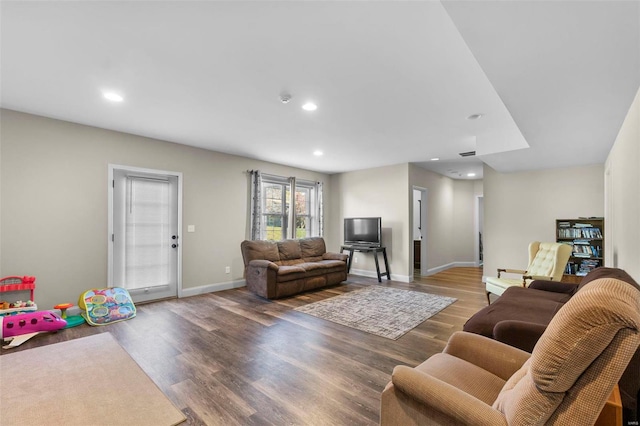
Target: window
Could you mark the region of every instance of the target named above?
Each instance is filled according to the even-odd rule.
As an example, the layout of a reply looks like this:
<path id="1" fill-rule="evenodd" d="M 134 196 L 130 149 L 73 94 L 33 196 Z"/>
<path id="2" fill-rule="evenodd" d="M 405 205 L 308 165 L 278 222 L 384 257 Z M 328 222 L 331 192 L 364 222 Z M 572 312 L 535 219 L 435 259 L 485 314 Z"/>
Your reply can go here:
<path id="1" fill-rule="evenodd" d="M 262 209 L 263 213 L 263 239 L 270 240 L 284 240 L 283 235 L 287 235 L 287 216 L 288 208 L 287 199 L 288 185 L 276 183 L 272 183 L 263 181 L 263 186 L 262 190 L 263 198 L 263 205 Z"/>
<path id="2" fill-rule="evenodd" d="M 289 238 L 302 238 L 321 235 L 319 199 L 320 192 L 318 183 L 298 180 L 294 178 L 285 178 L 274 176 L 262 175 L 260 204 L 262 224 L 260 235 L 260 239 L 277 241 Z M 291 202 L 292 198 L 295 207 L 291 210 Z M 294 190 L 294 197 L 291 196 L 292 186 Z M 295 228 L 295 234 L 293 234 L 292 223 Z"/>

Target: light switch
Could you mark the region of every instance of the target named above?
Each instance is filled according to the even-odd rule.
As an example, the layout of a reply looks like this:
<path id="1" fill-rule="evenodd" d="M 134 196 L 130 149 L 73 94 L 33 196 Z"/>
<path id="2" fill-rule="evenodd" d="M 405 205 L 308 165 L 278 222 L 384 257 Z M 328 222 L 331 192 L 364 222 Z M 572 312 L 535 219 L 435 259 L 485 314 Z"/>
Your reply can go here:
<path id="1" fill-rule="evenodd" d="M 187 230 L 187 232 L 195 232 L 195 225 L 188 225 Z"/>

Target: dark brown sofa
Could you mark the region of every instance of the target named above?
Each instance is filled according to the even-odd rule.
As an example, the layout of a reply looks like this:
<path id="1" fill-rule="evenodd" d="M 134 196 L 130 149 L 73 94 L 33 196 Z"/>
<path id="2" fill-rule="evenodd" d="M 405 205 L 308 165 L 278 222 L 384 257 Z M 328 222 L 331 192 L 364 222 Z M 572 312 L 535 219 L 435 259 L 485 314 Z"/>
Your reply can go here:
<path id="1" fill-rule="evenodd" d="M 246 240 L 241 243 L 241 247 L 245 268 L 245 278 L 248 289 L 259 296 L 269 299 L 275 299 L 300 293 L 305 291 L 339 283 L 347 279 L 347 254 L 327 253 L 324 239 L 320 237 L 308 238 L 275 242 L 257 240 L 253 241 Z"/>
<path id="2" fill-rule="evenodd" d="M 492 338 L 531 353 L 533 348 L 551 320 L 557 312 L 571 297 L 588 283 L 601 278 L 614 278 L 625 282 L 635 287 L 640 291 L 640 286 L 623 270 L 615 268 L 606 268 L 602 267 L 594 270 L 584 277 L 579 284 L 570 284 L 548 281 L 533 281 L 528 288 L 512 287 L 506 290 L 495 302 L 476 313 L 464 325 L 463 330 Z M 632 358 L 619 383 L 620 391 L 624 410 L 625 424 L 636 424 L 639 410 L 638 406 L 640 386 L 640 348 Z"/>

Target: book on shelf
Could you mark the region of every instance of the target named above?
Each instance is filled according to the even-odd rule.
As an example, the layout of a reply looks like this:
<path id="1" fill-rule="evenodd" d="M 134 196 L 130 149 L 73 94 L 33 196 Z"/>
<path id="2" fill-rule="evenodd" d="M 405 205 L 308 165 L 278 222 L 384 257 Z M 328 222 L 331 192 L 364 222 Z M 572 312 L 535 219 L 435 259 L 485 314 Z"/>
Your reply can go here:
<path id="1" fill-rule="evenodd" d="M 574 257 L 588 257 L 592 256 L 596 257 L 600 257 L 601 253 L 601 247 L 592 245 L 580 244 L 574 243 L 572 251 Z"/>
<path id="2" fill-rule="evenodd" d="M 583 276 L 587 275 L 590 271 L 600 266 L 600 262 L 597 260 L 589 259 L 586 259 L 582 260 L 578 269 L 575 275 L 579 276 Z"/>
<path id="3" fill-rule="evenodd" d="M 586 240 L 579 240 L 577 239 L 573 241 L 574 246 L 575 245 L 589 245 L 590 243 L 590 241 Z"/>
<path id="4" fill-rule="evenodd" d="M 602 239 L 602 234 L 599 228 L 593 227 L 582 227 L 584 228 L 576 227 L 570 228 L 558 228 L 558 238 L 579 238 L 598 239 Z"/>
<path id="5" fill-rule="evenodd" d="M 578 267 L 575 263 L 570 261 L 571 262 L 568 262 L 565 268 L 565 274 L 573 275 L 577 273 Z"/>

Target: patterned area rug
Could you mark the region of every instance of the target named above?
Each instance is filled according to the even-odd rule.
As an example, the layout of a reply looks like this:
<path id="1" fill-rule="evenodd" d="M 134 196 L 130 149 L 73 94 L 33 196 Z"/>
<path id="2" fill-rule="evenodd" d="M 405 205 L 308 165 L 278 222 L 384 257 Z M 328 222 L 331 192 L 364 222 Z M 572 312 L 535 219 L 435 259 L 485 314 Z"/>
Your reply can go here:
<path id="1" fill-rule="evenodd" d="M 309 304 L 295 309 L 297 311 L 386 338 L 396 340 L 418 325 L 448 306 L 458 299 L 412 291 L 376 286 L 370 286 L 322 301 Z"/>

